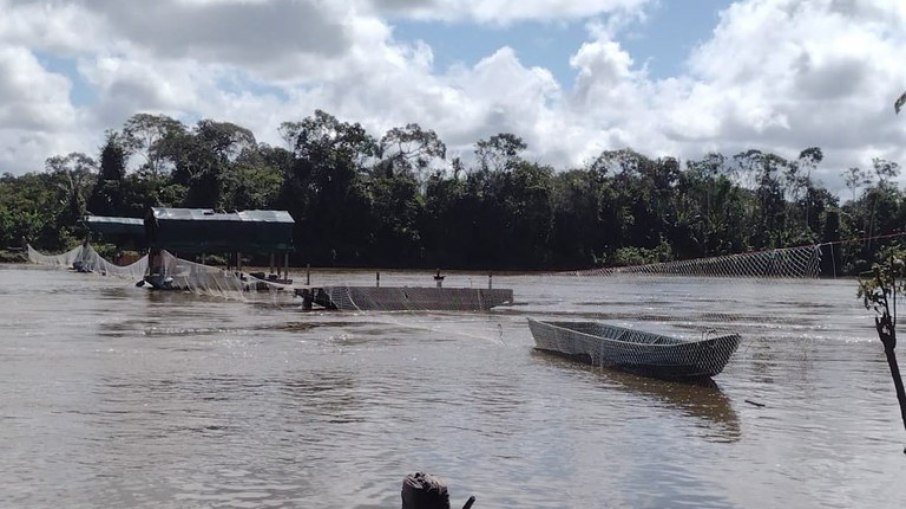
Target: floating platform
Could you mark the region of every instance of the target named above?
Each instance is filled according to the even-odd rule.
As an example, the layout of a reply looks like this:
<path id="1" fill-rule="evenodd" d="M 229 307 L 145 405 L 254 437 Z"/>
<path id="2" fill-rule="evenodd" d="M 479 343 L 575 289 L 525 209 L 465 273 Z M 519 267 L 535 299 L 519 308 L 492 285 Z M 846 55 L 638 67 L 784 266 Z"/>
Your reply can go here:
<path id="1" fill-rule="evenodd" d="M 410 310 L 439 311 L 487 311 L 496 306 L 513 303 L 513 289 L 442 288 L 426 287 L 392 287 L 328 286 L 328 287 L 295 288 L 295 295 L 302 298 L 304 307 L 308 310 L 314 305 L 333 310 L 393 311 Z"/>

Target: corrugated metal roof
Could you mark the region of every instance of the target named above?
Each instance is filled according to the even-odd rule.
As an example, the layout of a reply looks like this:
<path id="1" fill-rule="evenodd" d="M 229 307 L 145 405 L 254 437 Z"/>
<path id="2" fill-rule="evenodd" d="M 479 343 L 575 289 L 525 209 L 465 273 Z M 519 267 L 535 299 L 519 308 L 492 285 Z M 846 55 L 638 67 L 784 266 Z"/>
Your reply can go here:
<path id="1" fill-rule="evenodd" d="M 152 213 L 155 219 L 186 221 L 232 221 L 274 223 L 286 223 L 293 224 L 294 220 L 287 211 L 277 210 L 251 210 L 234 213 L 217 213 L 210 209 L 167 208 L 157 207 L 151 207 Z"/>
<path id="2" fill-rule="evenodd" d="M 89 215 L 84 218 L 84 222 L 90 231 L 104 235 L 127 236 L 135 240 L 143 241 L 145 237 L 145 229 L 143 219 L 109 216 L 97 216 Z"/>
<path id="3" fill-rule="evenodd" d="M 210 209 L 166 208 L 152 207 L 145 225 L 148 242 L 153 246 L 174 250 L 193 252 L 268 252 L 293 250 L 294 221 L 288 212 L 275 210 L 255 210 L 231 213 L 216 213 Z"/>
<path id="4" fill-rule="evenodd" d="M 143 227 L 143 219 L 137 218 L 132 218 L 109 216 L 98 216 L 90 215 L 85 217 L 86 223 L 90 225 L 97 224 L 112 224 L 127 225 Z"/>

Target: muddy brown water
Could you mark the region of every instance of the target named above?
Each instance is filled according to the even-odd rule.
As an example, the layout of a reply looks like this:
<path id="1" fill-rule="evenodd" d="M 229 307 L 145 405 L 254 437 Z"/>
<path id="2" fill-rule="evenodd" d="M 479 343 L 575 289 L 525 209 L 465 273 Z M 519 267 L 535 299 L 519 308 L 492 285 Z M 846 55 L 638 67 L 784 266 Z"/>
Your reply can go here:
<path id="1" fill-rule="evenodd" d="M 301 302 L 280 298 L 248 303 L 145 290 L 131 282 L 7 264 L 0 271 L 0 507 L 242 507 L 399 508 L 399 484 L 406 473 L 424 469 L 448 480 L 454 504 L 476 494 L 478 508 L 690 507 L 850 507 L 899 508 L 906 506 L 906 439 L 883 354 L 852 280 L 770 281 L 652 277 L 592 278 L 495 275 L 493 286 L 514 288 L 516 303 L 488 313 L 369 312 L 303 312 Z M 713 387 L 678 385 L 593 368 L 533 351 L 526 317 L 590 319 L 691 336 L 709 328 L 731 328 L 743 334 L 742 346 Z M 313 282 L 370 284 L 374 273 L 313 273 Z M 381 284 L 433 284 L 430 273 L 383 273 Z M 487 286 L 486 275 L 449 274 L 445 286 Z"/>

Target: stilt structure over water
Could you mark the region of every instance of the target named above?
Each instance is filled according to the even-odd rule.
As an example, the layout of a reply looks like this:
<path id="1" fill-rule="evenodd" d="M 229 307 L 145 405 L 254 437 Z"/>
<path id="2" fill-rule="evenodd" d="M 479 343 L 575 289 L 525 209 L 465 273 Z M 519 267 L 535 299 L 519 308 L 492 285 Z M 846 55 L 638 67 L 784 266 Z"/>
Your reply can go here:
<path id="1" fill-rule="evenodd" d="M 83 246 L 65 256 L 49 257 L 30 250 L 28 255 L 37 263 L 49 264 L 48 260 L 71 267 L 79 266 L 89 272 L 129 274 L 140 280 L 137 286 L 147 285 L 152 289 L 189 291 L 197 294 L 243 300 L 249 292 L 268 292 L 282 290 L 301 299 L 303 310 L 318 307 L 331 310 L 380 311 L 486 311 L 496 306 L 513 303 L 513 291 L 509 289 L 493 289 L 490 274 L 487 288 L 443 288 L 444 277 L 438 269 L 433 278 L 434 286 L 414 287 L 381 286 L 378 272 L 375 286 L 313 285 L 307 270 L 304 286 L 294 287 L 289 276 L 289 253 L 294 250 L 293 241 L 294 220 L 287 211 L 257 210 L 228 213 L 218 213 L 209 209 L 164 208 L 151 207 L 143 220 L 132 218 L 89 216 L 84 220 L 91 232 L 106 241 L 147 247 L 148 254 L 141 262 L 123 269 L 101 259 L 88 245 L 88 237 Z M 269 261 L 269 272 L 243 272 L 243 255 L 255 257 L 259 262 Z M 207 265 L 212 254 L 225 261 L 227 267 Z M 187 254 L 201 263 L 183 259 Z"/>
<path id="2" fill-rule="evenodd" d="M 288 212 L 273 210 L 256 210 L 231 213 L 218 213 L 210 209 L 163 208 L 151 207 L 144 220 L 144 230 L 150 250 L 149 273 L 144 280 L 154 288 L 163 289 L 194 289 L 199 282 L 191 278 L 210 280 L 213 275 L 197 269 L 186 262 L 180 266 L 178 258 L 171 253 L 189 253 L 201 256 L 201 266 L 205 265 L 206 257 L 211 254 L 224 255 L 227 261 L 226 273 L 231 272 L 242 280 L 242 255 L 269 255 L 270 264 L 269 273 L 251 274 L 264 283 L 287 285 L 292 283 L 288 276 L 289 254 L 293 249 L 293 231 L 294 221 Z"/>

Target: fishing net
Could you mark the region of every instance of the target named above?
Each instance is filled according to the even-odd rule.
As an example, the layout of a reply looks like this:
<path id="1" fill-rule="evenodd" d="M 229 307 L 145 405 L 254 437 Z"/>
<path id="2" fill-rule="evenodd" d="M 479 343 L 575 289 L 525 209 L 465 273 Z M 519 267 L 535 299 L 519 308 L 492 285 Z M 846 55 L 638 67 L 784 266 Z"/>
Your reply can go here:
<path id="1" fill-rule="evenodd" d="M 141 280 L 147 270 L 148 262 L 147 255 L 131 264 L 123 266 L 115 264 L 103 258 L 89 245 L 81 245 L 67 252 L 57 255 L 49 255 L 38 252 L 29 245 L 27 246 L 29 261 L 32 263 L 59 269 L 64 269 L 104 276 L 116 277 L 133 281 Z"/>
<path id="2" fill-rule="evenodd" d="M 544 276 L 539 278 L 552 288 L 551 294 L 559 298 L 547 299 L 525 315 L 549 323 L 569 323 L 577 326 L 602 323 L 628 329 L 634 333 L 660 335 L 697 343 L 724 336 L 741 338 L 734 358 L 763 354 L 775 344 L 800 345 L 789 349 L 788 354 L 806 356 L 808 342 L 826 339 L 850 340 L 853 324 L 864 319 L 864 311 L 855 297 L 855 284 L 828 276 L 834 275 L 832 243 L 683 261 L 627 267 L 561 272 L 559 278 Z M 598 334 L 583 336 L 560 329 L 536 332 L 533 336 L 538 347 L 563 351 L 567 355 L 585 355 L 595 365 L 640 363 L 639 358 L 657 366 L 664 359 L 641 356 L 637 350 L 604 353 L 599 342 L 584 343 L 576 337 L 587 339 Z M 710 358 L 724 352 L 713 348 L 704 352 L 692 351 L 692 357 Z M 674 347 L 676 358 L 681 360 L 688 352 Z M 828 309 L 842 309 L 848 312 L 828 314 Z M 582 351 L 570 350 L 570 344 Z"/>
<path id="3" fill-rule="evenodd" d="M 82 257 L 84 249 L 82 244 L 64 253 L 56 255 L 49 255 L 41 253 L 34 249 L 31 245 L 27 245 L 28 257 L 30 263 L 62 269 L 73 269 L 74 263 Z"/>
<path id="4" fill-rule="evenodd" d="M 821 246 L 801 246 L 797 247 L 690 260 L 624 267 L 597 269 L 575 272 L 580 276 L 597 276 L 622 274 L 695 276 L 716 277 L 755 278 L 813 278 L 819 275 L 821 267 Z"/>
<path id="5" fill-rule="evenodd" d="M 284 284 L 258 277 L 239 271 L 234 271 L 193 262 L 180 258 L 163 249 L 151 261 L 145 281 L 156 289 L 185 291 L 207 296 L 236 300 L 245 300 L 263 292 L 271 296 L 282 290 L 291 295 L 292 286 L 288 284 Z"/>
<path id="6" fill-rule="evenodd" d="M 720 373 L 738 347 L 741 337 L 736 334 L 708 337 L 700 341 L 684 341 L 676 338 L 637 330 L 590 322 L 546 322 L 528 321 L 531 331 L 539 348 L 571 357 L 578 358 L 596 366 L 615 367 L 640 374 L 669 378 L 694 377 L 709 377 Z"/>
<path id="7" fill-rule="evenodd" d="M 294 283 L 260 273 L 255 277 L 251 273 L 214 267 L 179 258 L 168 251 L 161 251 L 148 273 L 148 281 L 156 288 L 188 291 L 196 294 L 231 299 L 259 298 L 255 293 L 272 295 L 276 292 L 299 298 L 299 304 L 306 308 L 351 311 L 487 311 L 515 303 L 514 292 L 505 278 L 495 289 L 490 275 L 487 280 L 470 276 L 385 271 L 383 283 L 380 273 L 362 271 L 356 272 L 318 273 L 316 282 L 297 276 Z M 626 267 L 548 274 L 553 276 L 574 275 L 592 282 L 599 276 L 631 277 L 642 276 L 750 278 L 756 279 L 817 277 L 820 271 L 821 251 L 819 246 L 799 247 L 694 260 Z M 709 315 L 711 326 L 719 326 L 723 315 L 716 313 Z M 647 312 L 656 314 L 656 307 L 648 305 Z"/>

